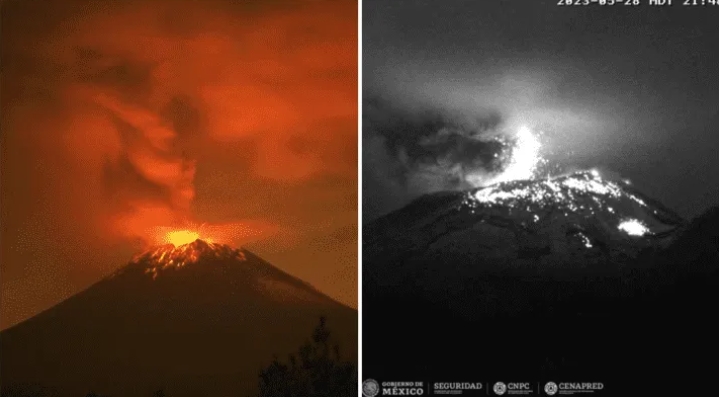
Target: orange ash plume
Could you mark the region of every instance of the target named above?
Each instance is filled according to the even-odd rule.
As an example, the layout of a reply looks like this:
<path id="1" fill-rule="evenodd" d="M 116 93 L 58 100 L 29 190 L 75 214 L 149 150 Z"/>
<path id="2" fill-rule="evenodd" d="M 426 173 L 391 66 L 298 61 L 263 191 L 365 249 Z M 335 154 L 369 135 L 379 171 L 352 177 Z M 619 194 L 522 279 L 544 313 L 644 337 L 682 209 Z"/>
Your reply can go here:
<path id="1" fill-rule="evenodd" d="M 42 129 L 52 131 L 62 128 L 63 147 L 78 176 L 85 178 L 94 201 L 69 190 L 67 195 L 85 206 L 78 211 L 96 210 L 94 224 L 112 239 L 129 240 L 147 245 L 166 244 L 167 229 L 158 234 L 158 228 L 171 227 L 174 231 L 194 229 L 187 226 L 187 220 L 193 220 L 192 205 L 196 199 L 196 161 L 212 166 L 214 147 L 252 143 L 249 153 L 262 153 L 258 157 L 238 153 L 236 163 L 250 179 L 295 184 L 320 176 L 356 176 L 356 122 L 357 112 L 356 61 L 356 23 L 338 15 L 356 16 L 356 2 L 308 2 L 250 15 L 230 5 L 227 10 L 199 2 L 141 2 L 140 8 L 113 3 L 111 11 L 89 13 L 59 25 L 53 38 L 26 39 L 35 56 L 64 73 L 37 80 L 58 90 L 58 100 L 65 104 L 67 123 L 54 123 Z M 223 218 L 213 212 L 214 222 L 226 222 L 200 237 L 237 245 L 277 227 L 252 221 Z M 177 101 L 188 106 L 176 110 Z M 257 225 L 259 230 L 246 230 Z"/>

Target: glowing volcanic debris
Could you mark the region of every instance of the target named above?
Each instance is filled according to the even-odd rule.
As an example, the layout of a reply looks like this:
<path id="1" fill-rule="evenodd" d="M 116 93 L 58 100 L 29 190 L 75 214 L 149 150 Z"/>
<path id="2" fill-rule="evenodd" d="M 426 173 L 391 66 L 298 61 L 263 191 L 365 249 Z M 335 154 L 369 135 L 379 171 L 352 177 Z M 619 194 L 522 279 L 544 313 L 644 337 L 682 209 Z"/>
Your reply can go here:
<path id="1" fill-rule="evenodd" d="M 586 216 L 592 216 L 599 211 L 605 211 L 614 214 L 615 210 L 609 203 L 626 202 L 643 207 L 648 206 L 642 199 L 624 189 L 617 183 L 604 179 L 595 171 L 582 171 L 570 175 L 530 181 L 517 181 L 498 184 L 468 192 L 462 204 L 473 210 L 478 207 L 493 207 L 498 206 L 510 209 L 525 209 L 529 212 L 543 208 L 551 207 L 560 209 L 566 216 L 572 213 L 579 213 Z M 533 213 L 533 221 L 538 223 L 539 217 Z"/>
<path id="2" fill-rule="evenodd" d="M 509 181 L 530 179 L 534 177 L 536 170 L 542 159 L 540 155 L 541 143 L 528 127 L 524 126 L 518 130 L 516 141 L 512 150 L 508 165 L 501 174 L 491 181 L 492 184 Z"/>
<path id="3" fill-rule="evenodd" d="M 593 246 L 590 239 L 584 234 L 582 233 L 578 233 L 579 237 L 581 238 L 583 243 L 586 248 L 592 248 Z"/>
<path id="4" fill-rule="evenodd" d="M 648 233 L 649 230 L 643 223 L 636 219 L 629 219 L 623 221 L 618 225 L 618 229 L 623 231 L 628 234 L 634 236 L 642 236 Z"/>
<path id="5" fill-rule="evenodd" d="M 192 263 L 198 262 L 201 258 L 226 260 L 229 259 L 243 261 L 247 260 L 242 250 L 232 248 L 226 245 L 209 242 L 197 239 L 189 243 L 178 246 L 170 244 L 162 246 L 156 247 L 133 258 L 133 262 L 137 263 L 141 263 L 147 266 L 145 273 L 151 274 L 153 279 L 155 279 L 159 271 L 170 268 L 180 268 Z"/>
<path id="6" fill-rule="evenodd" d="M 520 200 L 524 201 L 528 200 L 537 203 L 564 202 L 570 205 L 577 194 L 590 194 L 615 198 L 628 197 L 642 206 L 646 206 L 643 200 L 625 191 L 618 185 L 611 181 L 604 180 L 595 172 L 578 172 L 569 177 L 558 177 L 553 179 L 537 180 L 528 185 L 519 185 L 512 187 L 507 184 L 494 185 L 477 190 L 472 196 L 475 201 L 484 204 L 498 204 L 509 205 Z"/>

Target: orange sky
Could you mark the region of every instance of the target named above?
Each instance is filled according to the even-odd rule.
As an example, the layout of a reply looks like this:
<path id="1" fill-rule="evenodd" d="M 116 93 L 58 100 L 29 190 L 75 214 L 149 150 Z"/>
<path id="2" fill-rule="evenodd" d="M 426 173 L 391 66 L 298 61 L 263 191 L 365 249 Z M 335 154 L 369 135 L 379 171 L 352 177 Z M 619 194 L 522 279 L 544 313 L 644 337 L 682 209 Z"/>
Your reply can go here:
<path id="1" fill-rule="evenodd" d="M 234 245 L 244 245 L 280 268 L 307 281 L 346 305 L 357 306 L 357 128 L 357 1 L 276 1 L 272 2 L 206 1 L 8 1 L 2 4 L 2 235 L 0 281 L 2 288 L 0 328 L 5 328 L 74 294 L 126 262 L 137 249 L 157 242 L 158 229 L 203 225 L 202 229 Z"/>

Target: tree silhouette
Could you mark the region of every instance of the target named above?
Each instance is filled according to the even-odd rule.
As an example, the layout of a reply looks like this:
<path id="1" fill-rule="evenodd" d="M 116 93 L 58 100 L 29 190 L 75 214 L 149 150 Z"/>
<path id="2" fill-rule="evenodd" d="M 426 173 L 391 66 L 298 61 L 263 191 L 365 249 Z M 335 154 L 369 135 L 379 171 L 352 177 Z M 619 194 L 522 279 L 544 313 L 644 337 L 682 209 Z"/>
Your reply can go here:
<path id="1" fill-rule="evenodd" d="M 299 348 L 298 353 L 290 355 L 287 363 L 280 362 L 276 356 L 272 363 L 260 372 L 259 388 L 261 397 L 340 397 L 357 395 L 357 370 L 355 365 L 341 360 L 338 344 L 331 345 L 330 333 L 326 325 L 326 319 L 321 316 L 319 325 L 315 329 L 312 335 L 312 339 Z"/>

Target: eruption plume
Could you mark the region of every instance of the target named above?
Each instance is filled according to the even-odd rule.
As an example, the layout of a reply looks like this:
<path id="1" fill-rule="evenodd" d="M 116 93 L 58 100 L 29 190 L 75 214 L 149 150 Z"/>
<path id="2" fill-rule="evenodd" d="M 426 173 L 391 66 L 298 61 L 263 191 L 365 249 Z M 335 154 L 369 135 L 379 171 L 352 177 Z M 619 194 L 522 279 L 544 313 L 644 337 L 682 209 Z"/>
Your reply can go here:
<path id="1" fill-rule="evenodd" d="M 471 174 L 468 178 L 473 187 L 479 187 L 504 182 L 519 180 L 527 180 L 535 177 L 538 167 L 545 162 L 541 155 L 540 151 L 542 146 L 540 141 L 528 127 L 522 126 L 519 130 L 508 154 L 503 156 L 503 167 L 502 171 L 494 176 L 487 177 L 485 172 L 474 178 Z"/>
<path id="2" fill-rule="evenodd" d="M 159 226 L 173 225 L 188 221 L 191 203 L 195 195 L 193 182 L 195 173 L 196 161 L 189 158 L 178 133 L 154 112 L 137 105 L 123 102 L 116 98 L 104 93 L 91 93 L 92 100 L 106 111 L 116 120 L 117 128 L 123 144 L 118 163 L 109 165 L 106 170 L 106 177 L 111 186 L 111 192 L 141 192 L 138 196 L 126 201 L 117 218 L 115 225 L 119 233 L 129 237 L 139 238 L 149 243 L 155 233 L 152 228 Z"/>
<path id="3" fill-rule="evenodd" d="M 540 152 L 541 145 L 539 141 L 527 127 L 523 126 L 519 130 L 516 143 L 512 151 L 511 158 L 507 167 L 493 182 L 494 183 L 516 180 L 530 179 L 534 176 L 535 170 L 540 160 Z"/>

